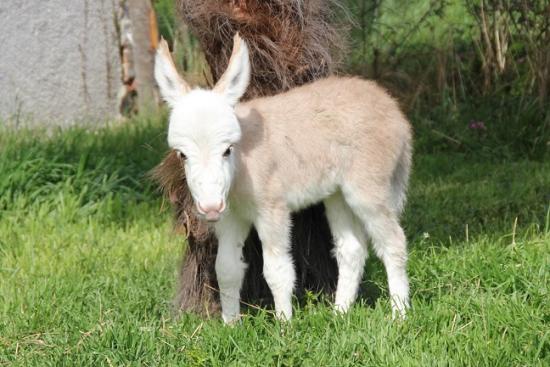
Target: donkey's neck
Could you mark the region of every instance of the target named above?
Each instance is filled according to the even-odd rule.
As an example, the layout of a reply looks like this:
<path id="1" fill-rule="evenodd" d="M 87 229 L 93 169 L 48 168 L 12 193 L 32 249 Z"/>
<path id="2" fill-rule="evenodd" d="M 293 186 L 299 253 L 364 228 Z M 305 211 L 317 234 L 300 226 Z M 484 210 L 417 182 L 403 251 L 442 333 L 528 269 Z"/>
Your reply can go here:
<path id="1" fill-rule="evenodd" d="M 241 128 L 241 140 L 239 144 L 240 152 L 245 156 L 249 155 L 267 140 L 267 123 L 263 114 L 256 108 L 248 104 L 239 104 L 237 107 L 235 112 Z"/>

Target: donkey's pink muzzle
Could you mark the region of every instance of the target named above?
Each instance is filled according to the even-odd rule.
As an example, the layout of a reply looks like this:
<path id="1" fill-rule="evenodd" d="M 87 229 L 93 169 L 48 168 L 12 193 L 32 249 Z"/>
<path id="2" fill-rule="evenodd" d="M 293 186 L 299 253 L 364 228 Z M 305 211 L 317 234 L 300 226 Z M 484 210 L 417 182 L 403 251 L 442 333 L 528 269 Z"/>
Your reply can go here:
<path id="1" fill-rule="evenodd" d="M 218 221 L 221 215 L 221 214 L 225 209 L 225 205 L 223 201 L 221 201 L 217 204 L 213 205 L 207 205 L 203 206 L 199 203 L 197 203 L 197 208 L 200 214 L 202 214 L 207 221 L 213 222 Z"/>

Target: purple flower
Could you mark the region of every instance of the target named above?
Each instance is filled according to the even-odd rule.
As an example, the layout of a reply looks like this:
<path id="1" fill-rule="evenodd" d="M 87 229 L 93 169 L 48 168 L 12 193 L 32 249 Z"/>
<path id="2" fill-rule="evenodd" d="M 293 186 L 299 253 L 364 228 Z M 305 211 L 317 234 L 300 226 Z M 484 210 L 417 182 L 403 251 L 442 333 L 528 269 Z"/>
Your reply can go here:
<path id="1" fill-rule="evenodd" d="M 474 130 L 481 130 L 486 131 L 487 129 L 483 121 L 475 121 L 473 120 L 469 122 L 468 128 Z"/>

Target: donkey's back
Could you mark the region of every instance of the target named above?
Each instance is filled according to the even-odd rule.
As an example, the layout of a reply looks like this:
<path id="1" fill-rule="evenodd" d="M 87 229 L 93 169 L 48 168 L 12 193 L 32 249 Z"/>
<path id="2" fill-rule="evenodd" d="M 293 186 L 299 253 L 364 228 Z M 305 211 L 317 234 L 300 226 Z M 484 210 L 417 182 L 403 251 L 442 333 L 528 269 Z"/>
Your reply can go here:
<path id="1" fill-rule="evenodd" d="M 257 183 L 265 191 L 265 185 L 272 185 L 273 195 L 286 195 L 291 207 L 297 209 L 320 200 L 346 183 L 357 183 L 372 190 L 371 195 L 390 197 L 394 209 L 400 211 L 403 205 L 410 166 L 411 146 L 411 130 L 408 122 L 401 112 L 397 103 L 386 91 L 373 82 L 350 77 L 329 77 L 276 96 L 257 99 L 240 105 L 237 109 L 243 133 L 242 145 L 246 169 L 257 170 L 251 175 L 266 181 Z M 278 183 L 276 177 L 284 178 Z M 312 195 L 303 195 L 304 191 Z"/>

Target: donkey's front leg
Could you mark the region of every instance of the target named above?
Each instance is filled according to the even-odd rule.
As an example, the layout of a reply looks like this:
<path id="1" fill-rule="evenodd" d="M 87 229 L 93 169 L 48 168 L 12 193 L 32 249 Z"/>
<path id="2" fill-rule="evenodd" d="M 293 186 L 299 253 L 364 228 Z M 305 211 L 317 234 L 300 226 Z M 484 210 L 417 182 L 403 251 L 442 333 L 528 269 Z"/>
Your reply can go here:
<path id="1" fill-rule="evenodd" d="M 291 301 L 295 280 L 295 271 L 292 258 L 290 253 L 291 249 L 290 234 L 290 212 L 285 208 L 283 209 L 272 209 L 265 213 L 261 213 L 256 220 L 255 225 L 262 244 L 264 266 L 263 271 L 265 279 L 273 295 L 277 317 L 288 320 L 292 317 L 292 305 Z"/>
<path id="2" fill-rule="evenodd" d="M 222 318 L 227 323 L 231 323 L 239 319 L 240 315 L 240 291 L 244 277 L 246 266 L 243 260 L 242 253 L 244 242 L 250 230 L 251 224 L 244 221 L 232 213 L 228 213 L 216 224 L 215 229 L 218 240 L 218 251 L 215 266 L 218 284 L 220 289 L 220 298 L 222 309 Z"/>

